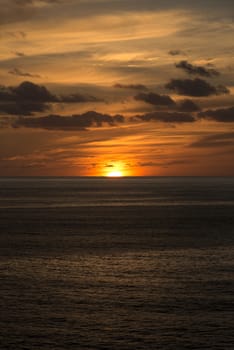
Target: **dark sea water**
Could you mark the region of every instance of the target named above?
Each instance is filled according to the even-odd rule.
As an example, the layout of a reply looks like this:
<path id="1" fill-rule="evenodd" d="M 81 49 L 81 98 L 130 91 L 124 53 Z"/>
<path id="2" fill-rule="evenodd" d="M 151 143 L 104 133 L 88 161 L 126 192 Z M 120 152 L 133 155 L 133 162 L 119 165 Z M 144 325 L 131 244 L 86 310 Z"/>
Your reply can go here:
<path id="1" fill-rule="evenodd" d="M 93 349 L 119 350 L 158 349 L 162 350 L 199 349 L 226 350 L 234 347 L 234 178 L 17 178 L 0 178 L 0 349 L 21 350 Z"/>

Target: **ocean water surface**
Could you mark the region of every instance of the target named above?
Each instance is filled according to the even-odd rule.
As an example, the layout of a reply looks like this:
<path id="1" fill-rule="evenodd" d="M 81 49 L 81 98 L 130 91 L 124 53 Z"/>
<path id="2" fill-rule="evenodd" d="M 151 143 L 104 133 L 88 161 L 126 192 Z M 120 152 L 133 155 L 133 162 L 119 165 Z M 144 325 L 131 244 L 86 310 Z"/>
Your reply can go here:
<path id="1" fill-rule="evenodd" d="M 0 348 L 14 350 L 84 349 L 129 350 L 158 349 L 162 350 L 199 349 L 219 350 L 234 349 L 234 178 L 182 177 L 174 178 L 0 178 Z"/>

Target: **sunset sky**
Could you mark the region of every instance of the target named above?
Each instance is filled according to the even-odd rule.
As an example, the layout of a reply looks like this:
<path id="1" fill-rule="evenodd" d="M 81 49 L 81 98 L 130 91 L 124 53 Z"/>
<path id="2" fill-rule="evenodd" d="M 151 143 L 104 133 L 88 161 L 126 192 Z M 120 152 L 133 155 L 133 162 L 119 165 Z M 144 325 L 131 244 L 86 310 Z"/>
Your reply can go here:
<path id="1" fill-rule="evenodd" d="M 166 0 L 0 0 L 1 9 L 0 18 L 0 176 L 40 176 L 44 175 L 73 176 L 102 176 L 117 172 L 127 176 L 234 175 L 234 0 L 206 0 L 200 1 Z"/>

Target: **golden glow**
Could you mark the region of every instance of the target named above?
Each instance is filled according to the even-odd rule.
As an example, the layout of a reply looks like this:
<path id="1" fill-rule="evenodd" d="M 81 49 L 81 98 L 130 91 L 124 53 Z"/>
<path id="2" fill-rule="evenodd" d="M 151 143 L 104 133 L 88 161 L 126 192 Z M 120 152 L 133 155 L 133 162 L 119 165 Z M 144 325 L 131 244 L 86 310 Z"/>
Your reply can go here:
<path id="1" fill-rule="evenodd" d="M 112 171 L 108 173 L 107 172 L 107 177 L 122 177 L 123 175 L 123 173 L 119 170 L 114 170 Z"/>

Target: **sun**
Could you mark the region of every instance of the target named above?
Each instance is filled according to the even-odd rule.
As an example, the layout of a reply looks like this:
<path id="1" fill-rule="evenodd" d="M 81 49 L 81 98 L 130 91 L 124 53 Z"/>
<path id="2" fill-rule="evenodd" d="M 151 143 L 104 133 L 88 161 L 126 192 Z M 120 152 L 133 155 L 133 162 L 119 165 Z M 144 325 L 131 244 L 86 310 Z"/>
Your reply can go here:
<path id="1" fill-rule="evenodd" d="M 108 173 L 107 172 L 107 177 L 122 177 L 123 175 L 123 173 L 119 170 L 114 170 L 112 171 Z"/>

